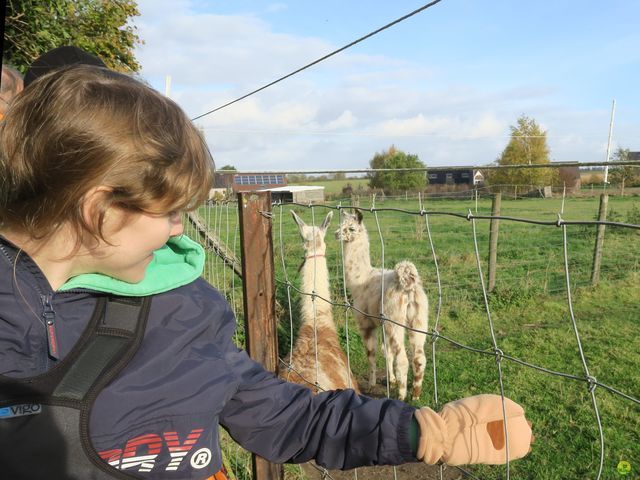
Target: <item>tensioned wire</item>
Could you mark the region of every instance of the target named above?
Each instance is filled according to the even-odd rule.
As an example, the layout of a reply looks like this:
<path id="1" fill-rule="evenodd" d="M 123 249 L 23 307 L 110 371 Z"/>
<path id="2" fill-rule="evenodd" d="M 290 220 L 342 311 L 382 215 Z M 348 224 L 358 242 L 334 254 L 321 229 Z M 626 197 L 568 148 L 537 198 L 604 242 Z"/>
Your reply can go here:
<path id="1" fill-rule="evenodd" d="M 630 401 L 640 404 L 639 400 L 612 387 L 597 381 L 589 372 L 580 340 L 573 308 L 569 270 L 568 245 L 566 231 L 568 225 L 597 225 L 602 224 L 634 229 L 640 229 L 640 225 L 617 222 L 587 221 L 564 221 L 559 214 L 556 222 L 543 222 L 524 218 L 480 215 L 473 215 L 470 210 L 467 215 L 444 212 L 429 212 L 424 209 L 421 203 L 419 212 L 394 208 L 376 208 L 374 202 L 370 208 L 346 207 L 356 210 L 373 212 L 380 237 L 381 237 L 382 263 L 384 267 L 384 243 L 377 213 L 381 211 L 391 211 L 424 216 L 433 256 L 435 261 L 439 300 L 436 316 L 436 324 L 431 332 L 418 330 L 395 322 L 384 315 L 383 303 L 380 316 L 371 315 L 361 311 L 347 301 L 343 303 L 333 302 L 328 299 L 323 300 L 346 309 L 354 310 L 367 317 L 378 318 L 384 328 L 384 322 L 391 322 L 406 329 L 424 333 L 431 337 L 434 362 L 434 383 L 435 403 L 438 404 L 437 393 L 437 375 L 435 369 L 435 341 L 440 338 L 460 348 L 477 353 L 494 356 L 496 360 L 503 404 L 503 413 L 507 446 L 507 456 L 509 442 L 506 424 L 506 414 L 504 402 L 504 390 L 501 366 L 501 361 L 505 359 L 542 372 L 579 381 L 586 381 L 591 395 L 600 434 L 600 464 L 597 479 L 601 478 L 604 460 L 604 436 L 595 395 L 595 388 L 599 386 Z M 506 354 L 498 348 L 481 267 L 475 223 L 477 219 L 496 219 L 540 225 L 562 227 L 563 233 L 564 271 L 565 270 L 567 298 L 572 323 L 586 377 L 582 377 L 552 370 L 524 361 Z M 441 307 L 441 284 L 435 251 L 427 218 L 431 215 L 447 215 L 465 219 L 471 222 L 473 232 L 475 256 L 493 345 L 491 351 L 483 350 L 467 346 L 441 335 L 436 329 Z M 318 206 L 322 208 L 334 208 L 339 211 L 345 208 L 340 205 L 336 207 Z M 509 479 L 509 462 L 507 458 L 507 479 Z M 459 469 L 464 473 L 474 478 L 469 472 Z M 294 204 L 303 207 L 310 207 L 310 205 Z M 342 264 L 344 278 L 344 254 Z M 387 384 L 387 396 L 391 395 Z M 385 341 L 383 327 L 383 346 Z M 298 291 L 302 295 L 309 293 Z M 560 211 L 564 210 L 564 203 Z M 440 475 L 442 479 L 442 469 Z"/>
<path id="2" fill-rule="evenodd" d="M 509 442 L 508 421 L 506 413 L 505 399 L 503 377 L 501 364 L 503 353 L 498 347 L 489 305 L 488 297 L 485 285 L 484 276 L 482 272 L 481 263 L 477 239 L 476 220 L 472 219 L 471 223 L 473 233 L 474 247 L 479 278 L 482 289 L 484 303 L 490 330 L 498 371 L 503 414 L 504 430 L 506 441 L 506 446 L 505 450 L 506 458 L 506 479 L 509 480 L 510 476 Z M 468 214 L 471 214 L 470 209 Z"/>
<path id="3" fill-rule="evenodd" d="M 384 271 L 385 267 L 384 254 L 384 241 L 377 212 L 375 209 L 375 194 L 373 197 L 371 208 L 373 210 L 381 246 L 381 264 L 380 268 L 381 272 L 380 314 L 380 326 L 382 333 L 382 347 L 384 351 L 385 366 L 386 372 L 386 389 L 387 397 L 390 397 L 390 381 L 389 381 L 391 370 L 395 365 L 389 366 L 389 346 L 387 341 L 385 324 L 386 316 L 384 312 L 384 306 L 385 278 Z M 396 466 L 393 466 L 393 470 L 394 480 L 397 480 L 397 471 Z M 398 358 L 396 358 L 395 361 L 397 367 Z M 400 379 L 396 378 L 397 383 Z M 374 352 L 378 349 L 374 348 Z"/>
<path id="4" fill-rule="evenodd" d="M 338 211 L 347 208 L 373 212 L 377 216 L 377 212 L 388 211 L 421 216 L 425 217 L 425 222 L 435 264 L 438 284 L 438 307 L 436 313 L 436 322 L 432 331 L 422 331 L 398 324 L 406 329 L 424 333 L 432 339 L 432 357 L 434 361 L 434 401 L 438 406 L 437 389 L 437 375 L 435 369 L 435 342 L 441 339 L 459 348 L 484 355 L 494 356 L 498 362 L 504 359 L 549 374 L 582 382 L 586 381 L 592 400 L 600 432 L 600 466 L 597 479 L 601 477 L 604 458 L 604 438 L 594 388 L 599 387 L 635 403 L 640 405 L 640 400 L 615 388 L 597 381 L 589 372 L 581 345 L 573 308 L 569 270 L 568 245 L 566 231 L 568 225 L 613 225 L 623 228 L 640 229 L 640 225 L 617 222 L 583 221 L 565 221 L 559 216 L 556 222 L 542 222 L 525 218 L 513 217 L 473 215 L 470 211 L 467 215 L 448 212 L 426 211 L 420 202 L 419 211 L 391 208 L 378 208 L 373 205 L 369 208 L 317 205 L 292 204 L 307 208 L 331 208 Z M 506 354 L 497 348 L 493 331 L 492 336 L 494 343 L 492 350 L 484 350 L 464 345 L 439 333 L 437 328 L 441 309 L 441 281 L 428 219 L 429 215 L 439 215 L 452 216 L 470 221 L 475 230 L 475 219 L 498 219 L 540 225 L 561 227 L 563 231 L 563 240 L 564 266 L 568 306 L 586 378 L 552 370 L 522 360 Z M 347 319 L 347 312 L 351 310 L 358 311 L 353 305 L 349 304 L 344 285 L 344 259 L 343 262 L 343 292 L 345 299 L 344 303 L 330 301 L 312 293 L 311 295 L 322 300 L 345 309 L 345 323 Z M 283 268 L 285 272 L 285 282 L 276 281 L 287 284 L 288 295 L 292 288 L 302 295 L 309 295 L 309 292 L 302 292 L 290 283 L 286 275 L 286 268 Z M 281 255 L 284 263 L 284 241 L 282 237 L 282 224 L 281 222 L 280 235 Z M 394 323 L 394 321 L 381 315 L 378 319 L 383 323 L 388 321 Z M 477 240 L 474 231 L 474 245 L 476 249 L 476 259 L 478 259 Z M 472 478 L 477 478 L 463 469 L 458 469 Z M 376 317 L 365 312 L 360 312 L 363 316 Z M 317 386 L 317 382 L 309 381 L 310 385 Z M 483 295 L 487 294 L 482 281 Z M 291 317 L 291 303 L 288 309 Z M 480 279 L 483 275 L 479 269 Z M 378 234 L 382 235 L 380 228 Z M 490 310 L 487 317 L 490 318 Z"/>
<path id="5" fill-rule="evenodd" d="M 319 392 L 324 390 L 319 382 L 319 353 L 317 331 L 317 306 L 316 302 L 318 298 L 329 303 L 333 303 L 316 294 L 316 261 L 313 262 L 313 283 L 311 292 L 303 292 L 293 286 L 289 280 L 285 262 L 283 231 L 282 221 L 284 217 L 282 203 L 272 205 L 279 207 L 279 242 L 281 261 L 286 283 L 289 319 L 289 328 L 290 340 L 288 362 L 279 357 L 279 361 L 283 368 L 286 368 L 288 380 L 292 371 L 296 373 L 298 377 L 308 384 L 310 388 L 313 387 Z M 297 370 L 293 364 L 294 335 L 292 306 L 290 294 L 292 287 L 300 293 L 311 296 L 313 321 L 314 339 L 315 375 L 315 381 L 306 378 Z M 347 375 L 347 385 L 351 386 L 351 371 L 349 351 L 348 330 L 348 326 L 346 326 L 347 332 L 347 364 L 348 368 Z M 313 462 L 308 462 L 308 464 L 319 470 L 322 478 L 332 478 L 327 469 L 318 466 Z M 316 227 L 314 206 L 309 204 L 312 216 L 311 227 Z M 316 256 L 316 243 L 314 237 L 313 242 L 313 255 Z M 354 469 L 354 479 L 358 480 L 357 469 Z M 307 253 L 306 251 L 302 254 L 306 257 Z M 345 315 L 345 325 L 348 320 Z M 303 468 L 299 466 L 301 473 Z"/>
<path id="6" fill-rule="evenodd" d="M 434 264 L 437 283 L 437 289 L 438 293 L 435 320 L 433 327 L 433 332 L 438 332 L 438 327 L 440 318 L 442 303 L 442 286 L 438 261 L 431 232 L 428 215 L 426 214 L 422 217 L 424 217 L 430 247 Z M 437 411 L 439 408 L 437 372 L 436 357 L 436 337 L 432 342 L 432 359 L 434 399 L 433 409 Z M 439 479 L 443 480 L 444 467 L 440 463 L 438 471 Z M 420 211 L 424 211 L 421 192 L 418 196 Z M 477 195 L 476 197 L 476 211 L 477 209 Z"/>
<path id="7" fill-rule="evenodd" d="M 604 462 L 604 434 L 595 394 L 595 377 L 590 375 L 588 367 L 582 346 L 573 309 L 573 305 L 571 293 L 571 287 L 568 258 L 567 233 L 566 223 L 562 226 L 563 238 L 563 244 L 564 260 L 568 308 L 580 355 L 585 374 L 589 384 L 589 389 L 598 426 L 600 438 L 600 461 L 597 480 L 599 480 L 602 474 Z M 562 217 L 558 214 L 559 222 Z"/>
<path id="8" fill-rule="evenodd" d="M 400 324 L 391 319 L 369 314 L 348 303 L 334 302 L 328 299 L 322 299 L 332 305 L 357 311 L 364 316 L 399 325 L 406 329 L 425 334 L 434 340 L 441 339 L 457 347 L 473 352 L 488 355 L 495 356 L 497 352 L 478 349 L 463 344 L 449 338 L 437 331 L 425 331 Z M 581 381 L 586 381 L 591 384 L 601 387 L 639 404 L 640 400 L 616 389 L 591 378 L 586 378 L 541 367 L 509 355 L 502 352 L 501 357 L 519 364 L 550 374 Z M 417 212 L 399 209 L 348 207 L 340 206 L 316 205 L 317 208 L 333 209 L 337 210 L 348 209 L 373 212 L 378 211 L 398 211 L 409 214 L 422 215 L 441 215 L 452 216 L 471 220 L 475 218 L 472 214 L 463 215 L 446 212 L 434 212 L 423 210 Z M 565 221 L 560 218 L 557 222 L 548 222 L 544 224 L 551 226 L 560 226 L 576 224 L 576 222 Z M 640 225 L 615 223 L 617 225 L 640 230 Z M 519 219 L 519 221 L 526 223 L 537 224 L 536 220 Z M 492 218 L 502 220 L 509 218 L 500 216 L 486 216 L 482 218 Z M 288 205 L 304 207 L 310 207 L 306 204 L 290 203 Z M 592 225 L 597 225 L 604 222 L 593 221 L 585 223 Z M 301 291 L 292 285 L 293 289 L 298 291 L 302 295 L 309 295 Z M 277 283 L 282 281 L 276 279 Z"/>
<path id="9" fill-rule="evenodd" d="M 521 218 L 497 216 L 476 216 L 472 214 L 463 215 L 449 212 L 429 211 L 422 209 L 418 211 L 390 208 L 378 208 L 342 207 L 316 206 L 320 208 L 332 208 L 339 211 L 346 208 L 364 211 L 395 211 L 408 214 L 424 216 L 428 224 L 428 215 L 445 215 L 472 220 L 476 218 L 489 219 L 510 220 L 533 224 L 541 224 L 549 226 L 578 225 L 595 225 L 602 224 L 613 225 L 626 228 L 640 229 L 640 225 L 636 225 L 617 222 L 602 222 L 598 221 L 582 222 L 567 221 L 560 219 L 555 222 L 543 222 Z M 448 338 L 436 331 L 426 332 L 406 326 L 403 327 L 409 330 L 414 330 L 431 336 L 434 341 L 441 338 L 455 346 L 479 353 L 492 355 L 492 353 L 464 345 Z M 505 354 L 503 358 L 513 361 L 522 365 L 548 373 L 578 380 L 584 380 L 580 377 L 543 368 Z M 597 382 L 596 385 L 637 403 L 640 401 L 608 385 Z M 340 306 L 346 309 L 359 310 L 347 301 L 343 303 L 337 303 L 323 298 L 323 300 L 335 306 Z M 308 294 L 297 289 L 286 279 L 284 283 L 290 288 L 296 290 L 302 295 Z M 237 224 L 234 236 L 234 250 L 236 249 L 237 237 Z M 306 204 L 290 204 L 307 208 L 311 206 Z M 378 318 L 384 321 L 395 322 L 388 318 Z M 360 312 L 363 316 L 374 317 L 364 312 Z M 438 270 L 436 274 L 439 283 L 441 282 Z M 439 297 L 441 296 L 441 286 L 439 285 Z M 439 299 L 438 314 L 440 307 L 440 299 Z M 283 245 L 283 238 L 279 244 Z M 235 287 L 231 291 L 235 293 Z"/>
<path id="10" fill-rule="evenodd" d="M 440 2 L 442 0 L 434 0 L 429 3 L 424 5 L 413 11 L 375 30 L 324 56 L 300 68 L 244 95 L 236 99 L 195 117 L 190 120 L 194 121 L 201 118 L 240 101 L 280 82 L 317 64 L 355 45 L 393 26 L 431 7 Z"/>

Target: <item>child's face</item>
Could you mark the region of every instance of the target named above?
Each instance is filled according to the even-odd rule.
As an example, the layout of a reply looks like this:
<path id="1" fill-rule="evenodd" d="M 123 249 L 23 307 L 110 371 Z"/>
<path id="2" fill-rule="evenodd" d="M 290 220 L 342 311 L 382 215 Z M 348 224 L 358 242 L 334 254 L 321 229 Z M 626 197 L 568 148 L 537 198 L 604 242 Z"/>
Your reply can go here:
<path id="1" fill-rule="evenodd" d="M 112 245 L 101 242 L 100 246 L 94 250 L 90 251 L 92 271 L 100 273 L 131 283 L 136 283 L 143 280 L 146 269 L 153 258 L 153 252 L 163 246 L 171 236 L 181 235 L 183 231 L 180 213 L 175 213 L 164 215 L 154 215 L 139 213 L 131 213 L 125 214 L 119 210 L 111 214 L 109 219 L 105 223 L 105 237 Z M 123 221 L 125 225 L 120 228 Z"/>

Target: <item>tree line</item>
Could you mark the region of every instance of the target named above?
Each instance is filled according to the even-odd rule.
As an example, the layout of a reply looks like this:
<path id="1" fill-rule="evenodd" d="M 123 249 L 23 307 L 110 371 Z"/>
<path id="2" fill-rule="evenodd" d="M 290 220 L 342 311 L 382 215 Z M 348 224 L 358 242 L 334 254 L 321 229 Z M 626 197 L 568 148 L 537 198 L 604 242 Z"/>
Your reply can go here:
<path id="1" fill-rule="evenodd" d="M 543 130 L 536 120 L 522 114 L 517 120 L 515 125 L 510 126 L 510 138 L 507 145 L 492 165 L 504 167 L 505 168 L 485 170 L 485 184 L 507 188 L 511 185 L 538 186 L 562 185 L 557 168 L 507 168 L 512 165 L 550 165 L 550 150 L 547 143 L 547 131 Z M 428 186 L 428 176 L 426 170 L 417 172 L 370 172 L 367 176 L 369 180 L 369 187 L 373 189 L 381 189 L 387 193 L 393 193 L 403 191 L 420 191 Z M 405 153 L 392 145 L 388 150 L 376 153 L 369 162 L 370 169 L 388 169 L 427 168 L 417 155 Z M 609 182 L 623 187 L 640 185 L 640 169 L 635 166 L 616 166 L 610 170 Z M 619 147 L 612 156 L 612 161 L 628 161 L 630 149 Z"/>

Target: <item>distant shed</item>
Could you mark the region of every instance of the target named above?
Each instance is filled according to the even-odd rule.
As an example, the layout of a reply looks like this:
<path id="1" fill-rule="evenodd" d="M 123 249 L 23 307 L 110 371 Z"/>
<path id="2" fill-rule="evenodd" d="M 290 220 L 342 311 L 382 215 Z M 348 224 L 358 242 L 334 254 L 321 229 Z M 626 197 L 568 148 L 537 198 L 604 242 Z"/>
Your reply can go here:
<path id="1" fill-rule="evenodd" d="M 260 190 L 262 191 L 270 191 L 272 200 L 273 202 L 292 203 L 300 203 L 304 204 L 313 203 L 324 203 L 324 186 L 282 186 L 284 187 L 268 188 Z"/>

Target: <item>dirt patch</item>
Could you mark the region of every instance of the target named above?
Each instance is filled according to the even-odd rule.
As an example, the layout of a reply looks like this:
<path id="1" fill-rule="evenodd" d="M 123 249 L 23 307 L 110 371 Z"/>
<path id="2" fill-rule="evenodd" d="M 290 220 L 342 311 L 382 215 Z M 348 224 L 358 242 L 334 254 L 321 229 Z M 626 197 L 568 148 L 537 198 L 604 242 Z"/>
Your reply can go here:
<path id="1" fill-rule="evenodd" d="M 441 480 L 439 466 L 431 466 L 420 463 L 403 464 L 396 467 L 397 480 Z M 316 467 L 309 464 L 305 464 L 301 466 L 309 480 L 356 480 L 355 471 L 351 471 L 329 470 L 327 476 L 323 476 L 323 472 Z M 393 467 L 387 466 L 382 467 L 363 467 L 357 469 L 357 480 L 393 480 L 394 476 Z M 442 480 L 461 480 L 465 477 L 458 469 L 451 467 L 443 466 L 443 471 Z"/>
<path id="2" fill-rule="evenodd" d="M 453 467 L 442 466 L 443 474 L 440 478 L 440 467 L 426 465 L 422 463 L 409 463 L 395 467 L 397 480 L 461 480 L 465 478 L 461 471 Z M 344 471 L 338 470 L 329 470 L 326 476 L 323 476 L 323 469 L 309 463 L 300 465 L 309 480 L 356 480 L 355 470 Z M 394 480 L 393 466 L 383 466 L 381 467 L 362 467 L 357 469 L 357 480 Z M 386 397 L 387 391 L 384 377 L 374 386 L 370 387 L 364 380 L 361 385 L 362 393 L 373 398 L 379 398 Z M 392 387 L 391 392 L 392 398 L 397 392 Z"/>

